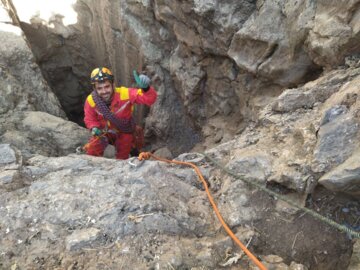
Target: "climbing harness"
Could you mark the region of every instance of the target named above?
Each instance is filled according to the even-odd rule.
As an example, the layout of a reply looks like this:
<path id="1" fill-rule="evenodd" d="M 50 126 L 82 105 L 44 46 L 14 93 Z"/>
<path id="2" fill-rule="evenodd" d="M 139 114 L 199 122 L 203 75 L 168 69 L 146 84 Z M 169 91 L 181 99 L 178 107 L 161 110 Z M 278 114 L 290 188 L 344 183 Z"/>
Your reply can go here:
<path id="1" fill-rule="evenodd" d="M 214 210 L 217 217 L 227 233 L 234 241 L 244 252 L 256 265 L 261 270 L 267 270 L 267 268 L 249 251 L 245 245 L 241 243 L 241 242 L 232 231 L 225 222 L 219 211 L 215 202 L 213 199 L 208 187 L 208 185 L 202 174 L 200 170 L 197 166 L 192 163 L 188 162 L 173 160 L 169 160 L 158 157 L 149 152 L 141 152 L 138 158 L 141 161 L 145 159 L 150 159 L 148 158 L 153 157 L 154 159 L 168 163 L 172 163 L 176 164 L 189 166 L 193 168 L 197 174 L 202 183 L 204 187 L 209 200 Z"/>
<path id="2" fill-rule="evenodd" d="M 141 151 L 141 150 L 144 146 L 144 132 L 142 127 L 138 125 L 136 125 L 134 129 L 133 136 L 133 149 L 135 149 L 138 151 L 137 153 Z M 90 146 L 101 138 L 106 136 L 106 134 L 116 134 L 116 131 L 109 129 L 105 130 L 103 130 L 103 133 L 98 136 L 94 136 L 96 137 L 96 139 L 87 143 L 83 146 L 79 146 L 75 149 L 76 154 L 85 154 Z M 114 145 L 115 141 L 115 140 L 108 138 L 110 144 Z"/>
<path id="3" fill-rule="evenodd" d="M 91 141 L 87 143 L 82 147 L 80 147 L 80 146 L 76 148 L 76 153 L 79 154 L 86 153 L 88 149 L 91 145 L 97 141 L 102 139 L 104 136 L 104 139 L 107 133 L 112 133 L 107 131 L 105 132 L 104 132 L 98 136 L 95 136 L 95 140 Z M 108 143 L 113 143 L 113 139 L 112 141 L 110 138 L 111 142 Z"/>

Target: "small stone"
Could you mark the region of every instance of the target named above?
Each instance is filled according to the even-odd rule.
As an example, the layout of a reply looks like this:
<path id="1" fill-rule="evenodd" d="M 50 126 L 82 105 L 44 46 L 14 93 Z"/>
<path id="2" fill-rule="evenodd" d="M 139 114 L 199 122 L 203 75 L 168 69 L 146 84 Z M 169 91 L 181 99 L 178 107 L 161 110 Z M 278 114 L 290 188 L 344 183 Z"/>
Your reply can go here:
<path id="1" fill-rule="evenodd" d="M 289 270 L 305 270 L 309 269 L 305 266 L 301 264 L 298 264 L 294 262 L 291 262 Z"/>
<path id="2" fill-rule="evenodd" d="M 170 150 L 166 147 L 162 147 L 164 148 L 161 148 L 155 151 L 154 154 L 156 156 L 167 159 L 173 159 L 173 155 Z"/>
<path id="3" fill-rule="evenodd" d="M 15 151 L 11 148 L 9 144 L 0 144 L 0 166 L 2 165 L 6 165 L 11 163 L 15 163 L 16 162 L 16 158 Z"/>
<path id="4" fill-rule="evenodd" d="M 66 249 L 70 251 L 76 250 L 82 248 L 86 246 L 88 246 L 97 239 L 99 238 L 100 234 L 100 230 L 96 228 L 89 228 L 85 229 L 79 230 L 73 232 L 71 235 L 66 238 Z"/>
<path id="5" fill-rule="evenodd" d="M 0 172 L 0 187 L 4 185 L 12 183 L 14 180 L 14 179 L 18 173 L 18 171 L 16 170 L 5 170 L 7 171 Z"/>
<path id="6" fill-rule="evenodd" d="M 268 256 L 264 256 L 263 259 L 265 261 L 272 264 L 278 264 L 284 261 L 283 260 L 281 257 L 274 255 L 266 255 Z"/>
<path id="7" fill-rule="evenodd" d="M 215 144 L 216 143 L 219 143 L 222 139 L 224 134 L 223 130 L 218 130 L 213 140 Z"/>

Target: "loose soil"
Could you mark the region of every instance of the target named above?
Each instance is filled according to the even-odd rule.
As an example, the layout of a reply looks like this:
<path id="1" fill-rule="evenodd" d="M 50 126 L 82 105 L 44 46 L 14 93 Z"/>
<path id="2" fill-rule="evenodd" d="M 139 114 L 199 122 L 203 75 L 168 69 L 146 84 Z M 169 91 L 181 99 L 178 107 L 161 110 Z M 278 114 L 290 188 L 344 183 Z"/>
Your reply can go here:
<path id="1" fill-rule="evenodd" d="M 261 212 L 262 219 L 251 225 L 260 233 L 255 252 L 258 254 L 276 254 L 282 257 L 288 265 L 293 260 L 306 266 L 311 270 L 330 270 L 347 269 L 352 252 L 353 240 L 346 234 L 300 211 L 292 216 L 274 210 L 276 200 L 263 192 L 256 192 L 251 200 L 257 206 L 257 210 Z M 359 231 L 360 225 L 360 203 L 359 199 L 349 197 L 348 195 L 336 194 L 319 186 L 307 199 L 306 206 L 307 207 L 339 223 L 353 228 Z M 279 193 L 288 193 L 289 191 L 278 189 Z"/>

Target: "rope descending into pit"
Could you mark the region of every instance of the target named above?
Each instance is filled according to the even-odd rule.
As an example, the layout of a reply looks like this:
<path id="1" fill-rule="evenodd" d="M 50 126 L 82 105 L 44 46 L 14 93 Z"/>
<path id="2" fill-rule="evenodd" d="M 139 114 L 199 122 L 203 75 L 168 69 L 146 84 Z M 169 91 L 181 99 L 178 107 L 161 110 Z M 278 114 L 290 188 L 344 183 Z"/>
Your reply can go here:
<path id="1" fill-rule="evenodd" d="M 218 209 L 216 204 L 213 199 L 208 187 L 208 185 L 203 176 L 199 168 L 195 165 L 193 163 L 174 160 L 169 160 L 158 157 L 149 152 L 142 152 L 139 156 L 138 160 L 150 159 L 148 158 L 153 157 L 154 159 L 168 163 L 172 163 L 180 165 L 184 165 L 192 167 L 195 171 L 203 185 L 211 205 L 213 208 L 215 213 L 225 230 L 228 234 L 233 240 L 244 252 L 254 263 L 260 270 L 267 270 L 267 268 L 251 253 L 245 245 L 241 243 L 241 242 L 232 231 L 225 222 Z"/>
<path id="2" fill-rule="evenodd" d="M 275 192 L 254 181 L 250 181 L 228 169 L 213 158 L 206 154 L 202 153 L 206 158 L 218 168 L 223 171 L 237 179 L 238 179 L 265 192 L 274 197 L 281 200 L 298 209 L 310 215 L 316 219 L 321 221 L 337 229 L 342 232 L 346 233 L 352 237 L 356 238 L 360 238 L 360 232 L 355 231 L 328 218 L 310 209 L 305 207 L 299 206 L 296 203 L 282 195 Z"/>

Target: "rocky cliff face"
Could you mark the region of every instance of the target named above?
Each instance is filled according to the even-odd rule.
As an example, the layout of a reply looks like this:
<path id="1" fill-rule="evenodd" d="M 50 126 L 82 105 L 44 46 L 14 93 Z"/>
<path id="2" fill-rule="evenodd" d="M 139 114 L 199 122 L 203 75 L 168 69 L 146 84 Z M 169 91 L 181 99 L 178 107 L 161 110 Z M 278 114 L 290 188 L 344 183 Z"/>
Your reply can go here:
<path id="1" fill-rule="evenodd" d="M 147 121 L 147 134 L 158 147 L 166 143 L 175 154 L 188 150 L 202 138 L 207 137 L 208 143 L 226 141 L 242 128 L 244 122 L 256 119 L 257 112 L 288 86 L 295 86 L 318 77 L 324 68 L 328 70 L 344 63 L 344 57 L 359 52 L 359 1 L 246 1 L 165 1 L 89 1 L 76 1 L 74 8 L 78 14 L 77 24 L 64 27 L 60 16 L 55 16 L 48 22 L 33 17 L 32 24 L 19 21 L 21 26 L 46 78 L 50 83 L 70 119 L 80 121 L 83 101 L 89 90 L 88 77 L 92 68 L 101 65 L 109 65 L 115 73 L 119 84 L 132 85 L 132 69 L 144 70 L 152 75 L 160 96 Z"/>
<path id="2" fill-rule="evenodd" d="M 12 33 L 1 32 L 0 39 L 0 71 L 1 75 L 0 86 L 1 93 L 0 100 L 0 136 L 2 143 L 8 143 L 14 145 L 21 151 L 25 158 L 28 158 L 35 154 L 41 154 L 49 156 L 58 156 L 73 153 L 76 147 L 84 144 L 89 136 L 88 131 L 74 123 L 67 121 L 64 111 L 62 109 L 58 99 L 54 94 L 46 81 L 43 77 L 41 71 L 23 38 Z"/>
<path id="3" fill-rule="evenodd" d="M 23 22 L 13 12 L 13 18 L 21 27 L 33 54 L 21 38 L 7 33 L 1 33 L 1 52 L 0 143 L 0 215 L 0 266 L 11 267 L 86 269 L 112 268 L 157 269 L 217 269 L 222 266 L 230 269 L 236 262 L 244 269 L 254 269 L 247 259 L 239 262 L 239 252 L 222 232 L 192 171 L 151 161 L 139 164 L 134 160 L 119 162 L 113 160 L 68 154 L 87 141 L 89 134 L 84 128 L 66 120 L 65 113 L 71 120 L 80 121 L 84 97 L 89 93 L 88 76 L 94 66 L 107 65 L 113 69 L 119 84 L 132 85 L 131 73 L 133 69 L 143 70 L 151 76 L 160 97 L 146 118 L 146 134 L 154 150 L 166 145 L 175 156 L 192 148 L 204 150 L 241 176 L 283 193 L 300 205 L 306 205 L 355 230 L 359 230 L 360 188 L 359 151 L 360 147 L 359 58 L 360 1 L 155 1 L 77 1 L 74 7 L 78 14 L 78 24 L 64 26 L 60 15 L 48 22 L 34 17 L 31 24 Z M 353 242 L 345 235 L 301 213 L 296 209 L 249 187 L 239 180 L 222 173 L 203 160 L 198 160 L 224 217 L 240 238 L 248 243 L 267 265 L 276 269 L 345 269 L 349 264 Z M 358 240 L 349 269 L 358 269 Z M 179 158 L 188 159 L 193 155 L 185 155 Z"/>

